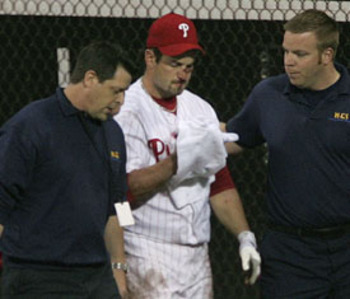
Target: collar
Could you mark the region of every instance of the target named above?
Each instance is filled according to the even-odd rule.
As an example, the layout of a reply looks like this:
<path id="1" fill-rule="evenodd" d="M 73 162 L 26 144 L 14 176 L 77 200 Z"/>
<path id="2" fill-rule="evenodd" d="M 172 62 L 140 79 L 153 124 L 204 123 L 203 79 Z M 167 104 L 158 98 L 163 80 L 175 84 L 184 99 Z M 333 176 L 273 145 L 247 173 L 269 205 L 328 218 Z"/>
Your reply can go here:
<path id="1" fill-rule="evenodd" d="M 170 98 L 164 99 L 159 99 L 152 96 L 153 100 L 162 107 L 171 112 L 174 112 L 176 110 L 177 106 L 177 100 L 176 96 Z"/>
<path id="2" fill-rule="evenodd" d="M 177 97 L 175 96 L 168 98 L 157 98 L 153 96 L 148 92 L 144 86 L 142 80 L 142 76 L 139 80 L 139 83 L 141 87 L 147 95 L 151 97 L 157 104 L 166 110 L 173 113 L 176 113 L 177 105 Z"/>
<path id="3" fill-rule="evenodd" d="M 64 89 L 60 87 L 59 86 L 56 90 L 56 97 L 58 101 L 60 107 L 62 111 L 65 116 L 69 116 L 78 114 L 81 111 L 79 110 L 73 106 L 64 93 Z"/>
<path id="4" fill-rule="evenodd" d="M 350 93 L 350 78 L 349 73 L 345 66 L 342 66 L 344 65 L 338 63 L 334 63 L 335 67 L 340 74 L 340 79 L 336 82 L 335 82 L 333 86 L 336 85 L 336 93 L 340 95 L 341 94 L 349 95 Z M 288 84 L 286 84 L 285 89 L 284 87 L 283 93 L 287 95 L 289 94 L 293 94 L 302 92 L 303 90 L 291 84 L 288 78 L 287 74 L 285 74 L 288 80 Z M 329 86 L 327 89 L 330 88 Z"/>

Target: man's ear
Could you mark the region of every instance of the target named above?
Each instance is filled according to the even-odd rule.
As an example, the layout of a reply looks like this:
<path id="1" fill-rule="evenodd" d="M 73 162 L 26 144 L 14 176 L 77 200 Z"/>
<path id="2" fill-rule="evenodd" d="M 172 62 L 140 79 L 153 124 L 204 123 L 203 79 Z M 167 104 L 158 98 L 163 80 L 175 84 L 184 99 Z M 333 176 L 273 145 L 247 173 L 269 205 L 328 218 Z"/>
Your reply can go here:
<path id="1" fill-rule="evenodd" d="M 149 49 L 147 49 L 146 48 L 144 57 L 145 59 L 145 63 L 147 67 L 151 67 L 151 68 L 155 66 L 157 64 L 156 57 L 156 56 L 153 50 Z"/>
<path id="2" fill-rule="evenodd" d="M 335 54 L 334 48 L 333 50 L 331 47 L 329 47 L 323 51 L 322 56 L 322 62 L 324 65 L 328 65 L 328 64 L 333 62 L 335 57 L 334 58 Z"/>
<path id="3" fill-rule="evenodd" d="M 86 70 L 83 81 L 84 86 L 89 87 L 90 87 L 97 83 L 98 82 L 98 78 L 96 72 L 92 70 L 88 70 L 87 72 Z"/>

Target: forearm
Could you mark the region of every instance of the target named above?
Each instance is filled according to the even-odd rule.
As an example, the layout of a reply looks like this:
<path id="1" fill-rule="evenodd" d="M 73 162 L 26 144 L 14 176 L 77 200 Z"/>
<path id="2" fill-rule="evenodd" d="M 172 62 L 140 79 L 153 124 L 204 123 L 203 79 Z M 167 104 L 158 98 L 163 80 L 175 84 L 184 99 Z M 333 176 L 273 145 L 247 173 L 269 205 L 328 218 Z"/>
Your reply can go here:
<path id="1" fill-rule="evenodd" d="M 110 216 L 107 223 L 105 230 L 105 241 L 106 247 L 110 255 L 110 259 L 111 263 L 119 263 L 126 264 L 126 259 L 124 249 L 124 239 L 123 230 L 120 226 L 118 220 L 116 216 Z M 113 275 L 116 281 L 120 294 L 124 297 L 127 292 L 126 275 L 125 271 L 121 269 L 113 269 Z"/>
<path id="2" fill-rule="evenodd" d="M 226 142 L 225 145 L 226 150 L 228 154 L 232 154 L 235 155 L 241 153 L 243 150 L 243 148 L 236 143 L 234 142 Z M 227 132 L 226 127 L 226 123 L 222 122 L 220 122 L 220 130 L 223 132 Z"/>
<path id="3" fill-rule="evenodd" d="M 243 148 L 236 143 L 234 142 L 226 142 L 225 145 L 226 150 L 228 154 L 236 155 L 237 154 L 241 153 L 243 150 Z"/>
<path id="4" fill-rule="evenodd" d="M 248 275 L 245 280 L 245 283 L 253 285 L 260 274 L 260 267 L 261 259 L 257 249 L 256 240 L 254 234 L 250 231 L 239 195 L 236 189 L 228 189 L 210 198 L 214 212 L 221 222 L 229 231 L 238 237 L 239 244 L 239 252 L 242 264 L 242 268 Z M 248 270 L 252 270 L 249 276 Z"/>
<path id="5" fill-rule="evenodd" d="M 236 189 L 231 188 L 219 193 L 215 195 L 210 198 L 211 205 L 215 214 L 219 220 L 230 232 L 236 236 L 242 231 L 246 231 L 250 229 L 245 215 L 241 200 L 238 193 Z"/>
<path id="6" fill-rule="evenodd" d="M 114 262 L 121 262 L 125 263 L 124 244 L 124 239 L 123 228 L 120 226 L 116 215 L 114 215 L 109 217 L 105 230 L 105 239 L 106 247 L 110 255 L 111 261 Z"/>
<path id="7" fill-rule="evenodd" d="M 129 189 L 132 194 L 135 198 L 143 197 L 151 194 L 155 192 L 164 186 L 168 181 L 176 172 L 177 166 L 176 159 L 176 154 L 172 154 L 172 155 L 161 161 L 149 167 L 138 170 L 133 171 L 128 174 L 128 183 Z"/>

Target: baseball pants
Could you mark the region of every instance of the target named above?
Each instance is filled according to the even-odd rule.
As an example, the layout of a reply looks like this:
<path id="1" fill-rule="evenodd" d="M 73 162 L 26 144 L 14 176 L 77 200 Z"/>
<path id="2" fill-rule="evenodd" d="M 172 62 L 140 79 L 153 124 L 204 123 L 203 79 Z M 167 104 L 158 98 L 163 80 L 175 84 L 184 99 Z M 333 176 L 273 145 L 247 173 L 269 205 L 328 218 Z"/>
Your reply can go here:
<path id="1" fill-rule="evenodd" d="M 182 245 L 156 242 L 127 232 L 125 246 L 129 268 L 127 275 L 128 287 L 132 299 L 177 299 L 181 298 L 196 299 L 209 299 L 213 297 L 212 290 L 212 277 L 207 244 L 203 244 L 195 246 Z"/>

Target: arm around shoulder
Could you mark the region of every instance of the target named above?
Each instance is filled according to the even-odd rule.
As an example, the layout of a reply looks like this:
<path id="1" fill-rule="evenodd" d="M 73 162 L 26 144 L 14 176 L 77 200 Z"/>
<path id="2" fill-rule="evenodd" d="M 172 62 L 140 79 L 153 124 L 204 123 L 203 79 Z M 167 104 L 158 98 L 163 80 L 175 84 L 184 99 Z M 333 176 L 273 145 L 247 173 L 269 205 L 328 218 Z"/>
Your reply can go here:
<path id="1" fill-rule="evenodd" d="M 235 142 L 225 142 L 225 147 L 228 154 L 233 154 L 233 155 L 241 153 L 243 150 L 244 149 Z M 227 133 L 226 127 L 226 123 L 222 122 L 220 122 L 220 130 L 225 133 L 226 131 Z"/>

